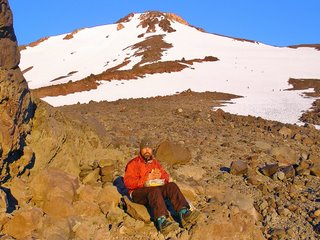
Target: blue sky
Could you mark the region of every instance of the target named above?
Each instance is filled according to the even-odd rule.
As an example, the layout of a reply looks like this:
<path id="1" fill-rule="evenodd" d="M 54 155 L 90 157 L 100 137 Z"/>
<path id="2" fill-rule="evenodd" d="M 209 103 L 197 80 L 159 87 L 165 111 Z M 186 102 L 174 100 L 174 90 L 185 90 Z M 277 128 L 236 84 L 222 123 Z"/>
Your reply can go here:
<path id="1" fill-rule="evenodd" d="M 320 0 L 197 0 L 92 0 L 21 0 L 8 0 L 14 15 L 14 26 L 19 44 L 27 44 L 46 36 L 51 36 L 70 32 L 78 28 L 110 24 L 132 12 L 144 12 L 150 10 L 156 10 L 177 13 L 192 25 L 203 28 L 208 32 L 253 40 L 276 46 L 284 46 L 307 43 L 320 43 L 320 13 Z"/>

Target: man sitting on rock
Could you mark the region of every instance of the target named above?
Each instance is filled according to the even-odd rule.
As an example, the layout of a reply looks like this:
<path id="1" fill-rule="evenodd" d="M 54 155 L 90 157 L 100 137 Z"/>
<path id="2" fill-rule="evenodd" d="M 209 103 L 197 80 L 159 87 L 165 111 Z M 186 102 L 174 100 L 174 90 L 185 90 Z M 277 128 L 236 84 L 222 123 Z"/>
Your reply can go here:
<path id="1" fill-rule="evenodd" d="M 124 181 L 125 185 L 129 190 L 130 195 L 133 202 L 145 205 L 150 207 L 159 231 L 165 234 L 180 228 L 178 224 L 168 219 L 169 214 L 166 206 L 165 199 L 169 199 L 174 209 L 179 215 L 180 225 L 185 228 L 187 228 L 193 224 L 197 220 L 199 213 L 197 210 L 191 211 L 188 203 L 177 185 L 173 182 L 169 182 L 169 175 L 161 166 L 158 161 L 154 157 L 152 151 L 152 145 L 150 140 L 145 138 L 140 142 L 140 152 L 138 156 L 130 161 L 128 163 L 125 170 Z"/>

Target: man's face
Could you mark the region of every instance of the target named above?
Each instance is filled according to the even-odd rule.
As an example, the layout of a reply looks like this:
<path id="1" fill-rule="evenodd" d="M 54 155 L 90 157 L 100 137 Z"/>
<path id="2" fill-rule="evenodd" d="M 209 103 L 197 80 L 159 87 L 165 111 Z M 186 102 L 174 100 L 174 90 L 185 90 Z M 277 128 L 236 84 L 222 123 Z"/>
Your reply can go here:
<path id="1" fill-rule="evenodd" d="M 146 160 L 150 160 L 152 156 L 152 148 L 148 147 L 145 147 L 141 149 L 141 153 L 142 157 Z"/>

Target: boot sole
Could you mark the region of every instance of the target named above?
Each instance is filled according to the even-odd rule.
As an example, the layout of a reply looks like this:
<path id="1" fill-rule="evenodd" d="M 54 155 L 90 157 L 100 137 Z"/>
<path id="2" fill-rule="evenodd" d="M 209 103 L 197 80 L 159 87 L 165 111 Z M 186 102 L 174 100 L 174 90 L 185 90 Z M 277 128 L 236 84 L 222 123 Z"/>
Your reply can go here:
<path id="1" fill-rule="evenodd" d="M 179 229 L 179 227 L 178 223 L 174 222 L 168 226 L 160 231 L 163 235 L 166 235 L 170 233 L 170 232 L 174 232 L 174 231 Z"/>

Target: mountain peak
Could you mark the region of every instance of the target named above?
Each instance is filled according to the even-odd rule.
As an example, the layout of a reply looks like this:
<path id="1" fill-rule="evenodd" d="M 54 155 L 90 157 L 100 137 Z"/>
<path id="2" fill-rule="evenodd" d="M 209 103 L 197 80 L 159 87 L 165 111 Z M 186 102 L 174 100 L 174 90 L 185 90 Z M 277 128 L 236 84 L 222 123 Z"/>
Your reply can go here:
<path id="1" fill-rule="evenodd" d="M 156 11 L 147 11 L 149 12 L 142 13 L 140 17 L 141 20 L 145 20 L 148 19 L 152 20 L 157 19 L 159 20 L 160 17 L 160 21 L 164 19 L 170 20 L 171 21 L 178 22 L 182 24 L 187 25 L 189 26 L 188 22 L 181 17 L 173 13 L 167 13 Z"/>
<path id="2" fill-rule="evenodd" d="M 181 17 L 173 13 L 165 13 L 157 11 L 148 11 L 143 13 L 139 14 L 139 18 L 140 22 L 138 26 L 139 27 L 140 26 L 144 28 L 147 28 L 147 32 L 155 32 L 156 30 L 156 26 L 159 26 L 163 31 L 168 32 L 172 32 L 177 31 L 172 27 L 171 23 L 176 22 L 189 26 L 188 22 Z M 121 19 L 116 22 L 117 24 L 123 23 L 130 22 L 132 18 L 133 18 L 135 14 L 134 13 L 130 13 L 130 14 Z"/>

